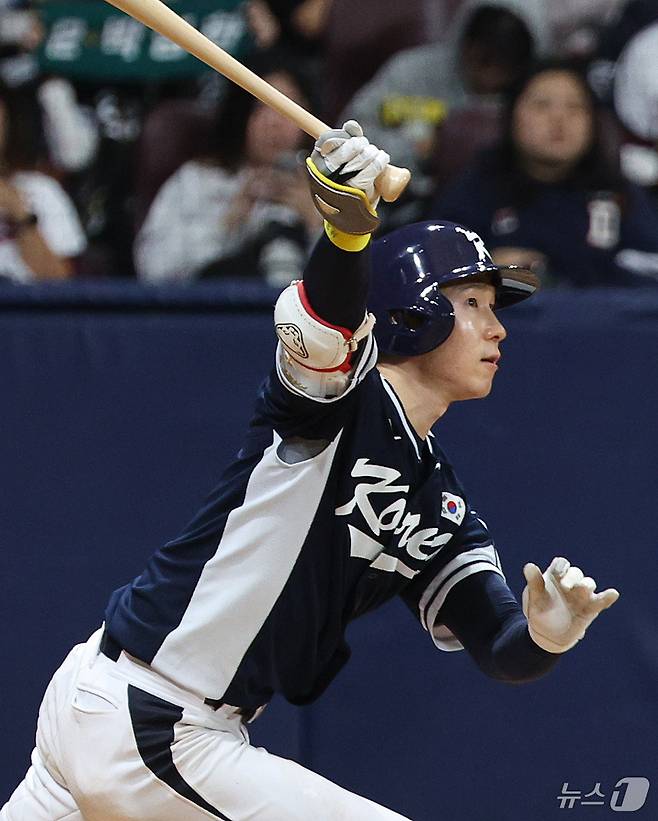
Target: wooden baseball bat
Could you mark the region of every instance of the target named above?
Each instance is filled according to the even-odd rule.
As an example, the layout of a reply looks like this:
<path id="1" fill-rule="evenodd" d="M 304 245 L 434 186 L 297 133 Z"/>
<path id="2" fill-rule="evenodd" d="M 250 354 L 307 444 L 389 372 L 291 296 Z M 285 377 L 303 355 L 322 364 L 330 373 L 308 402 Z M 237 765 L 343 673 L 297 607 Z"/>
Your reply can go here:
<path id="1" fill-rule="evenodd" d="M 292 121 L 308 134 L 316 139 L 329 127 L 261 78 L 219 47 L 177 14 L 160 0 L 106 0 L 112 5 L 173 42 L 235 83 L 254 96 Z M 410 172 L 406 169 L 389 165 L 376 180 L 377 192 L 388 202 L 396 200 L 409 182 Z"/>

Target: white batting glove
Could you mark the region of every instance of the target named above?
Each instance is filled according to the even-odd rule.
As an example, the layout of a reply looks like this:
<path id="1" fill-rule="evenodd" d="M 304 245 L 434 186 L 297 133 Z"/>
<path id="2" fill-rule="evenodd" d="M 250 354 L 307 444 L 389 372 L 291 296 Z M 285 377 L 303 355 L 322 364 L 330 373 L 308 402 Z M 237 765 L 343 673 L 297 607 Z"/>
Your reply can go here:
<path id="1" fill-rule="evenodd" d="M 527 584 L 522 597 L 523 611 L 526 616 L 530 635 L 534 642 L 545 650 L 552 653 L 562 653 L 570 649 L 584 636 L 587 629 L 600 612 L 614 604 L 619 597 L 619 592 L 611 588 L 599 593 L 595 592 L 596 584 L 592 578 L 586 577 L 578 567 L 571 567 L 567 558 L 555 557 L 543 575 L 537 565 L 529 563 L 524 566 L 524 574 Z"/>
<path id="2" fill-rule="evenodd" d="M 323 133 L 316 142 L 310 159 L 327 178 L 340 169 L 341 183 L 364 191 L 374 209 L 380 198 L 375 189 L 375 181 L 390 162 L 390 156 L 370 143 L 364 135 L 361 127 L 355 120 L 348 120 L 341 129 L 334 129 Z"/>

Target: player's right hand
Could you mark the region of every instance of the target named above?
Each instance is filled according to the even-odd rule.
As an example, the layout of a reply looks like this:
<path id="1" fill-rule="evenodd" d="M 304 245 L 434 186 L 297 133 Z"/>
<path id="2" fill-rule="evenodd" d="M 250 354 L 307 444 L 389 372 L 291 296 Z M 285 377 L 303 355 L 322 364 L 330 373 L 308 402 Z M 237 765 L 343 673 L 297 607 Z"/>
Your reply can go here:
<path id="1" fill-rule="evenodd" d="M 612 588 L 596 593 L 596 584 L 592 578 L 584 576 L 580 568 L 573 566 L 564 557 L 555 557 L 543 575 L 535 563 L 525 564 L 524 573 L 527 583 L 522 596 L 523 610 L 528 622 L 528 630 L 533 641 L 548 652 L 559 653 L 567 651 L 583 638 L 588 627 L 601 612 L 615 603 L 619 597 L 618 591 Z"/>
<path id="2" fill-rule="evenodd" d="M 365 193 L 373 209 L 377 206 L 380 197 L 375 188 L 375 181 L 390 162 L 390 156 L 384 151 L 371 144 L 365 136 L 359 123 L 350 119 L 339 129 L 332 129 L 320 135 L 315 144 L 310 158 L 320 172 L 335 182 L 361 190 Z"/>

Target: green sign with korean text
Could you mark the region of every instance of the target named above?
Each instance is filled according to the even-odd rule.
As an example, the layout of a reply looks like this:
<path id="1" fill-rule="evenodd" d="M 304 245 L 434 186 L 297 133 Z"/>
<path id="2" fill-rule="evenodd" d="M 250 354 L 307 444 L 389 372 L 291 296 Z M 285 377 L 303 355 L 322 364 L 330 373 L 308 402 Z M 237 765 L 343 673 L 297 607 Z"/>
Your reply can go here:
<path id="1" fill-rule="evenodd" d="M 102 0 L 42 0 L 36 4 L 46 32 L 38 54 L 42 72 L 89 80 L 115 81 L 164 80 L 192 77 L 210 68 L 177 46 Z M 250 43 L 244 13 L 244 0 L 168 0 L 167 5 L 224 50 L 237 58 L 246 51 Z"/>

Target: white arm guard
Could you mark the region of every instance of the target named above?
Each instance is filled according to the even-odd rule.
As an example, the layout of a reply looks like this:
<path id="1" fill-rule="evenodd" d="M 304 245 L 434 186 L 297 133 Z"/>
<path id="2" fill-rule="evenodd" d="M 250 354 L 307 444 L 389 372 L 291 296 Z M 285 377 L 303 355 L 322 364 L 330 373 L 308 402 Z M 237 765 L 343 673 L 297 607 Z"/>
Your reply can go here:
<path id="1" fill-rule="evenodd" d="M 367 313 L 361 325 L 353 333 L 348 329 L 330 325 L 317 316 L 306 299 L 303 282 L 295 281 L 280 294 L 275 307 L 274 317 L 276 334 L 289 355 L 298 365 L 313 371 L 333 371 L 350 369 L 349 359 L 352 352 L 356 351 L 359 341 L 365 338 L 371 331 L 375 321 L 374 316 Z"/>

